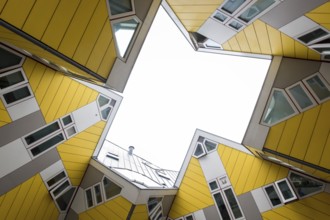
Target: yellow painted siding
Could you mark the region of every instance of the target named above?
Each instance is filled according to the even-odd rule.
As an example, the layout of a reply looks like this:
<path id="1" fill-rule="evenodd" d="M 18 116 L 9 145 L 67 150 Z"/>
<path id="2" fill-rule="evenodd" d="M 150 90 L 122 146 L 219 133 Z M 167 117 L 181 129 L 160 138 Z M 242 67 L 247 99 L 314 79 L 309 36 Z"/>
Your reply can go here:
<path id="1" fill-rule="evenodd" d="M 26 59 L 25 63 L 23 64 L 23 68 L 27 76 L 32 89 L 35 95 L 37 101 L 44 116 L 47 123 L 48 123 L 84 106 L 89 103 L 95 101 L 98 93 L 88 87 L 78 83 L 78 82 L 55 71 L 39 63 L 30 59 Z"/>
<path id="2" fill-rule="evenodd" d="M 34 220 L 41 219 L 39 220 L 48 219 L 57 219 L 59 213 L 41 178 L 39 174 L 38 174 L 21 184 L 16 187 L 0 197 L 0 219 L 29 219 Z"/>
<path id="3" fill-rule="evenodd" d="M 330 157 L 328 156 L 330 152 L 330 120 L 329 116 L 330 112 L 330 101 L 326 102 L 300 114 L 274 126 L 271 128 L 265 143 L 264 147 L 290 156 L 307 162 L 316 165 L 329 169 L 330 169 Z"/>
<path id="4" fill-rule="evenodd" d="M 286 35 L 283 33 L 259 20 L 256 20 L 240 32 L 223 44 L 224 49 L 238 52 L 242 52 L 272 55 L 284 56 L 288 57 L 301 58 L 306 58 L 314 60 L 320 60 L 320 55 L 299 42 Z"/>
<path id="5" fill-rule="evenodd" d="M 288 173 L 288 169 L 284 167 L 280 166 L 259 158 L 242 152 L 227 146 L 223 145 L 218 145 L 218 152 L 225 168 L 228 176 L 235 191 L 236 195 L 239 195 L 275 181 L 282 178 L 286 177 Z"/>
<path id="6" fill-rule="evenodd" d="M 131 217 L 131 220 L 148 220 L 148 213 L 147 206 L 145 205 L 137 205 L 134 210 Z"/>
<path id="7" fill-rule="evenodd" d="M 287 220 L 309 220 L 313 219 L 324 220 L 330 219 L 330 193 L 320 193 L 310 197 L 290 203 L 281 207 L 262 213 L 263 219 L 272 220 L 284 219 Z"/>
<path id="8" fill-rule="evenodd" d="M 223 1 L 224 0 L 170 0 L 166 1 L 168 2 L 172 9 L 180 20 L 186 29 L 188 31 L 196 32 L 199 28 L 208 18 L 220 5 Z"/>
<path id="9" fill-rule="evenodd" d="M 330 2 L 328 2 L 306 14 L 306 16 L 313 20 L 317 23 L 326 28 L 329 30 L 330 30 Z"/>
<path id="10" fill-rule="evenodd" d="M 88 1 L 90 0 L 73 0 L 69 1 L 63 0 L 51 0 L 47 1 L 41 0 L 27 0 L 22 2 L 18 0 L 13 0 L 0 4 L 1 9 L 0 18 L 25 32 L 31 36 L 68 57 L 81 64 L 105 78 L 107 78 L 109 74 L 116 57 L 116 51 L 113 45 L 113 38 L 107 8 L 106 1 L 102 0 Z M 10 41 L 15 45 L 48 60 L 72 70 L 72 66 L 60 59 L 39 48 L 31 43 L 24 40 L 18 40 L 19 37 L 14 37 Z M 82 71 L 78 70 L 78 73 L 85 75 Z M 73 72 L 77 72 L 75 68 L 73 68 Z M 111 59 L 103 59 L 105 57 Z"/>
<path id="11" fill-rule="evenodd" d="M 57 148 L 72 184 L 72 185 L 77 186 L 79 185 L 85 172 L 92 155 L 98 142 L 101 135 L 106 122 L 100 121 L 100 122 L 80 133 L 57 147 Z M 95 128 L 98 129 L 95 133 Z"/>
<path id="12" fill-rule="evenodd" d="M 11 122 L 12 121 L 10 116 L 7 110 L 2 101 L 1 99 L 0 102 L 0 127 L 1 127 Z"/>
<path id="13" fill-rule="evenodd" d="M 79 219 L 81 219 L 104 220 L 108 219 L 115 220 L 119 220 L 126 219 L 132 205 L 129 201 L 124 198 L 120 196 L 93 208 L 86 211 L 80 214 L 79 215 Z"/>
<path id="14" fill-rule="evenodd" d="M 197 159 L 195 158 L 191 158 L 189 165 L 182 181 L 179 189 L 169 214 L 170 217 L 174 219 L 178 217 L 183 216 L 187 214 L 207 207 L 214 204 L 213 200 L 211 195 L 201 167 Z"/>

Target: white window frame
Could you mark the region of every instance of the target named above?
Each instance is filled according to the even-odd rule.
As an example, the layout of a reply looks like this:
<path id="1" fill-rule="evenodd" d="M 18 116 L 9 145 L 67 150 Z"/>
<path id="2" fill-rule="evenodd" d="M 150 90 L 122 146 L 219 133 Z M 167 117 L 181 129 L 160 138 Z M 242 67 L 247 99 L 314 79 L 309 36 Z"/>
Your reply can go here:
<path id="1" fill-rule="evenodd" d="M 302 81 L 298 81 L 298 82 L 286 88 L 285 89 L 286 92 L 300 112 L 302 112 L 312 108 L 316 106 L 317 104 L 317 103 L 306 87 L 305 84 L 302 83 Z M 291 93 L 290 90 L 292 88 L 296 86 L 299 85 L 305 93 L 312 103 L 313 104 L 303 109 L 299 106 L 299 104 Z"/>
<path id="2" fill-rule="evenodd" d="M 207 153 L 203 143 L 197 142 L 193 152 L 194 152 L 193 154 L 193 158 L 194 157 L 198 159 L 206 155 L 207 155 Z M 201 155 L 197 156 L 196 157 L 195 152 L 197 148 L 198 144 L 200 144 L 203 151 L 203 153 Z"/>
<path id="3" fill-rule="evenodd" d="M 319 53 L 323 55 L 329 55 L 330 53 L 330 43 L 315 43 L 317 44 L 310 45 L 310 48 L 314 49 L 317 53 Z M 316 50 L 318 48 L 329 48 L 329 51 L 324 52 L 320 52 Z"/>
<path id="4" fill-rule="evenodd" d="M 219 9 L 215 11 L 211 16 L 211 18 L 215 21 L 219 22 L 223 24 L 225 24 L 231 17 L 227 14 L 222 11 L 220 11 Z M 220 13 L 224 15 L 225 17 L 226 15 L 226 19 L 223 21 L 221 21 L 216 18 L 215 17 L 217 13 Z"/>
<path id="5" fill-rule="evenodd" d="M 231 0 L 227 0 L 223 2 L 218 8 L 218 10 L 225 14 L 226 15 L 230 17 L 233 17 L 248 5 L 250 4 L 251 0 L 246 0 L 246 2 L 245 2 L 240 6 L 231 14 L 228 12 L 222 9 L 223 6 L 229 1 Z M 257 0 L 253 0 L 254 3 Z"/>
<path id="6" fill-rule="evenodd" d="M 48 179 L 44 181 L 46 186 L 48 190 L 51 190 L 60 184 L 68 178 L 68 175 L 65 169 L 60 170 L 59 172 L 57 172 L 49 178 Z M 55 183 L 54 184 L 53 186 L 49 186 L 47 182 L 59 174 L 61 173 L 63 172 L 65 173 L 65 177 L 64 177 Z"/>
<path id="7" fill-rule="evenodd" d="M 22 58 L 19 64 L 18 64 L 8 67 L 1 69 L 0 68 L 0 72 L 4 72 L 12 69 L 17 68 L 22 66 L 25 60 L 25 56 L 23 56 L 23 55 L 8 47 L 2 44 L 0 44 L 0 47 L 5 50 L 6 50 L 11 53 Z"/>
<path id="8" fill-rule="evenodd" d="M 100 204 L 104 203 L 105 199 L 105 196 L 103 190 L 102 184 L 101 182 L 96 184 L 95 184 L 91 187 L 89 188 L 92 188 L 92 193 L 94 200 L 95 207 L 96 206 Z M 96 194 L 95 189 L 96 186 L 99 186 L 100 188 L 100 192 L 102 200 L 101 202 L 97 202 Z"/>
<path id="9" fill-rule="evenodd" d="M 282 206 L 283 206 L 283 201 L 281 196 L 280 195 L 280 191 L 279 193 L 277 186 L 276 188 L 275 184 L 271 183 L 271 184 L 266 185 L 262 187 L 263 193 L 264 191 L 265 196 L 267 199 L 269 203 L 272 208 L 276 208 Z M 266 188 L 271 186 L 272 186 L 273 186 L 274 189 L 277 195 L 281 202 L 281 203 L 275 206 L 272 203 L 269 197 L 267 191 L 266 193 Z"/>
<path id="10" fill-rule="evenodd" d="M 119 14 L 115 15 L 112 15 L 111 10 L 110 4 L 109 0 L 106 0 L 108 12 L 109 16 L 112 21 L 112 19 L 116 19 L 118 18 L 130 16 L 135 14 L 135 1 L 133 0 L 131 0 L 132 10 L 132 11 Z"/>
<path id="11" fill-rule="evenodd" d="M 220 211 L 216 203 L 214 196 L 214 194 L 218 194 L 218 192 L 221 196 L 224 202 L 224 204 L 231 219 L 233 219 L 233 217 L 229 207 L 228 206 L 226 199 L 222 190 L 216 190 L 218 191 L 214 191 L 212 194 L 211 192 L 214 203 L 215 206 L 220 218 L 220 220 L 224 220 L 223 219 L 221 215 Z"/>
<path id="12" fill-rule="evenodd" d="M 214 180 L 210 180 L 208 183 L 208 185 L 210 192 L 214 192 L 220 190 L 220 185 L 218 181 L 218 179 L 212 179 Z M 213 183 L 211 182 L 216 182 L 217 186 L 217 188 L 215 189 L 211 189 L 210 183 Z"/>
<path id="13" fill-rule="evenodd" d="M 319 25 L 315 27 L 307 30 L 300 34 L 294 37 L 296 40 L 304 45 L 310 46 L 317 43 L 318 42 L 330 37 L 330 34 L 328 30 L 323 27 Z M 301 37 L 318 29 L 321 29 L 329 34 L 326 35 L 321 37 L 320 37 L 311 41 L 312 42 L 307 43 L 307 44 L 299 39 L 299 37 Z"/>
<path id="14" fill-rule="evenodd" d="M 66 139 L 69 139 L 74 136 L 77 135 L 78 131 L 76 126 L 74 124 L 68 127 L 64 128 L 64 132 L 65 132 Z M 70 135 L 68 132 L 69 129 L 72 129 L 70 128 L 74 128 L 75 131 L 76 132 Z"/>
<path id="15" fill-rule="evenodd" d="M 184 215 L 184 220 L 188 220 L 186 219 L 191 216 L 193 220 L 195 220 L 195 217 L 193 213 L 189 214 L 185 216 Z"/>
<path id="16" fill-rule="evenodd" d="M 215 142 L 205 138 L 206 139 L 204 139 L 202 144 L 206 153 L 210 153 L 217 150 L 218 146 L 218 143 Z M 216 145 L 214 149 L 210 150 L 208 150 L 205 143 L 206 141 L 210 142 Z"/>
<path id="17" fill-rule="evenodd" d="M 0 89 L 1 94 L 2 93 L 6 93 L 6 91 L 12 89 L 10 88 L 14 88 L 27 83 L 28 81 L 28 80 L 24 71 L 23 68 L 16 68 L 9 71 L 3 72 L 0 75 L 0 77 L 5 77 L 3 76 L 11 75 L 13 73 L 20 71 L 22 75 L 24 80 L 16 84 L 15 84 L 3 89 Z"/>
<path id="18" fill-rule="evenodd" d="M 104 202 L 111 200 L 121 195 L 124 187 L 116 182 L 114 181 L 110 178 L 104 175 L 101 181 L 101 184 L 102 190 L 104 194 Z M 112 182 L 114 184 L 121 188 L 121 192 L 118 194 L 109 198 L 106 197 L 106 193 L 104 187 L 104 181 L 103 183 L 104 178 L 106 178 Z"/>
<path id="19" fill-rule="evenodd" d="M 298 198 L 290 183 L 287 178 L 282 179 L 277 181 L 275 181 L 275 188 L 277 188 L 280 197 L 282 202 L 284 203 L 288 203 L 289 202 L 297 199 Z M 278 183 L 283 182 L 284 180 L 287 184 L 289 188 L 293 195 L 293 197 L 289 199 L 285 199 L 278 185 Z"/>
<path id="20" fill-rule="evenodd" d="M 134 44 L 136 40 L 140 30 L 143 23 L 136 15 L 130 15 L 132 16 L 123 17 L 118 19 L 112 20 L 111 19 L 111 24 L 113 36 L 115 42 L 115 46 L 117 57 L 125 63 L 129 56 Z M 120 53 L 118 46 L 117 39 L 115 35 L 114 24 L 129 20 L 130 20 L 133 19 L 138 23 L 137 27 L 125 52 L 124 56 L 121 56 Z"/>
<path id="21" fill-rule="evenodd" d="M 68 114 L 66 115 L 62 117 L 61 116 L 60 122 L 63 128 L 65 128 L 71 126 L 73 124 L 75 124 L 74 118 L 73 118 L 72 114 Z M 69 124 L 65 125 L 63 121 L 64 117 L 65 118 L 69 116 L 71 118 L 71 122 Z"/>
<path id="22" fill-rule="evenodd" d="M 240 204 L 235 193 L 235 191 L 234 191 L 232 186 L 231 185 L 223 189 L 221 189 L 221 190 L 224 197 L 225 204 L 227 205 L 227 209 L 228 209 L 232 219 L 237 220 L 241 220 L 245 219 L 245 216 Z M 238 218 L 235 218 L 234 215 L 233 210 L 231 208 L 230 204 L 226 195 L 224 191 L 230 189 L 231 189 L 232 192 L 234 196 L 239 209 L 240 209 L 241 214 L 242 212 L 242 217 Z"/>
<path id="23" fill-rule="evenodd" d="M 84 196 L 85 204 L 87 209 L 90 209 L 96 206 L 95 201 L 95 196 L 93 190 L 94 192 L 93 187 L 93 186 L 89 187 L 84 190 Z M 92 202 L 93 202 L 92 206 L 89 207 L 88 204 L 86 192 L 89 190 L 91 191 Z"/>
<path id="24" fill-rule="evenodd" d="M 246 27 L 245 23 L 243 23 L 243 22 L 236 19 L 237 18 L 233 18 L 229 20 L 228 20 L 225 25 L 231 29 L 237 32 L 241 31 L 242 30 Z M 235 28 L 230 25 L 232 21 L 234 21 L 241 24 L 242 26 L 238 29 Z"/>
<path id="25" fill-rule="evenodd" d="M 99 94 L 97 98 L 97 106 L 99 111 L 100 117 L 102 121 L 107 121 L 109 118 L 114 108 L 115 107 L 111 105 L 112 98 L 106 96 L 102 94 Z M 100 96 L 101 96 L 109 100 L 109 102 L 101 107 L 98 101 L 98 100 Z M 110 107 L 110 111 L 106 119 L 103 119 L 102 115 L 102 111 L 106 109 L 106 108 Z"/>
<path id="26" fill-rule="evenodd" d="M 6 108 L 10 107 L 25 101 L 29 99 L 34 98 L 34 94 L 29 84 L 28 83 L 24 83 L 19 86 L 13 87 L 7 90 L 0 95 L 0 97 L 3 103 Z M 15 101 L 15 102 L 8 104 L 7 103 L 3 95 L 8 93 L 12 92 L 21 88 L 24 88 L 22 87 L 27 87 L 30 93 L 30 95 L 26 97 Z"/>
<path id="27" fill-rule="evenodd" d="M 68 177 L 66 178 L 58 184 L 57 183 L 56 187 L 52 188 L 50 191 L 50 193 L 53 199 L 56 200 L 56 198 L 57 198 L 65 192 L 72 187 L 72 185 L 69 178 Z M 69 186 L 68 186 L 61 191 L 58 195 L 54 195 L 54 191 L 61 187 L 61 185 L 65 183 L 66 182 L 70 183 L 69 184 Z"/>
<path id="28" fill-rule="evenodd" d="M 293 102 L 285 91 L 284 89 L 273 88 L 268 98 L 267 103 L 265 106 L 260 122 L 260 124 L 261 124 L 268 127 L 272 127 L 274 125 L 284 121 L 300 113 L 296 107 Z M 266 114 L 266 112 L 271 101 L 272 96 L 275 91 L 281 91 L 294 111 L 294 113 L 286 117 L 285 117 L 278 121 L 271 124 L 268 124 L 264 122 L 264 118 Z"/>
<path id="29" fill-rule="evenodd" d="M 162 204 L 164 197 L 162 196 L 149 196 L 148 200 L 148 202 L 150 198 L 161 198 L 160 202 L 150 211 L 149 210 L 147 206 L 148 214 L 151 220 L 157 219 L 155 218 L 158 217 L 159 213 L 162 213 L 163 216 L 163 209 Z M 148 207 L 148 203 L 147 201 L 147 205 Z M 160 211 L 157 210 L 161 209 L 160 210 Z"/>
<path id="30" fill-rule="evenodd" d="M 65 193 L 73 188 L 75 189 L 73 194 L 74 196 L 76 189 L 77 191 L 77 187 L 71 186 L 69 187 L 68 187 L 64 190 L 55 198 L 53 198 L 53 200 L 58 210 L 62 213 L 66 213 L 68 209 L 69 207 L 70 209 L 70 205 L 67 206 L 66 210 L 61 210 L 59 206 L 56 201 L 56 199 L 63 195 Z M 71 198 L 72 199 L 70 199 L 68 204 L 69 204 L 73 201 L 74 197 L 73 195 Z"/>
<path id="31" fill-rule="evenodd" d="M 217 178 L 218 180 L 219 185 L 220 189 L 224 189 L 230 186 L 231 184 L 229 179 L 227 175 L 222 175 L 224 176 L 221 176 Z M 223 183 L 224 181 L 223 180 L 227 181 L 224 183 Z"/>
<path id="32" fill-rule="evenodd" d="M 304 85 L 305 85 L 310 92 L 319 104 L 323 103 L 329 100 L 330 100 L 330 96 L 323 100 L 320 100 L 317 95 L 314 91 L 309 85 L 307 81 L 307 80 L 316 76 L 320 77 L 319 78 L 328 90 L 330 91 L 330 86 L 327 81 L 323 78 L 322 74 L 318 72 L 316 72 L 316 73 L 309 76 L 304 79 L 303 80 Z"/>

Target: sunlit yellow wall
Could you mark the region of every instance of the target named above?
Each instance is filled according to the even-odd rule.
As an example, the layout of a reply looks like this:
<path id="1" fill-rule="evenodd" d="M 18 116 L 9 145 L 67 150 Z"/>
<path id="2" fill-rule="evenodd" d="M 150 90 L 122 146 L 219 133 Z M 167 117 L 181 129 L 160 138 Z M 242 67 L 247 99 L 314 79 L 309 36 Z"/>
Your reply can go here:
<path id="1" fill-rule="evenodd" d="M 3 103 L 1 99 L 0 102 L 0 127 L 1 127 L 11 122 L 12 121 L 8 113 L 6 108 Z"/>
<path id="2" fill-rule="evenodd" d="M 328 2 L 319 7 L 306 14 L 306 16 L 313 20 L 317 23 L 326 28 L 329 30 L 330 30 L 330 2 Z"/>
<path id="3" fill-rule="evenodd" d="M 180 186 L 169 214 L 170 217 L 174 219 L 178 217 L 183 216 L 187 214 L 207 207 L 214 204 L 213 200 L 211 195 L 201 167 L 198 160 L 192 157 Z"/>
<path id="4" fill-rule="evenodd" d="M 96 0 L 92 1 L 88 0 L 73 0 L 69 1 L 65 0 L 51 0 L 47 1 L 41 0 L 28 0 L 24 1 L 16 0 L 11 0 L 4 3 L 0 4 L 1 10 L 0 18 L 45 44 L 93 71 L 107 79 L 116 55 L 107 8 L 105 0 Z M 11 43 L 19 43 L 18 46 L 44 58 L 49 58 L 48 52 L 42 53 L 29 43 L 15 40 Z M 53 57 L 49 59 L 56 63 Z"/>
<path id="5" fill-rule="evenodd" d="M 310 49 L 304 45 L 281 32 L 276 29 L 259 20 L 257 20 L 248 26 L 222 45 L 224 49 L 232 51 L 252 53 L 283 56 L 289 57 L 306 59 L 319 60 L 321 56 L 315 51 Z"/>
<path id="6" fill-rule="evenodd" d="M 199 28 L 208 18 L 220 5 L 223 1 L 224 0 L 167 0 L 168 3 L 171 7 L 186 29 L 188 31 L 194 32 L 198 30 Z"/>
<path id="7" fill-rule="evenodd" d="M 59 118 L 91 102 L 96 100 L 98 93 L 88 87 L 81 84 L 69 77 L 57 72 L 52 69 L 45 66 L 31 59 L 26 59 L 25 63 L 23 64 L 23 68 L 27 76 L 32 89 L 35 95 L 37 101 L 40 107 L 42 113 L 47 123 Z"/>
<path id="8" fill-rule="evenodd" d="M 132 205 L 129 201 L 124 198 L 120 196 L 107 202 L 101 205 L 95 207 L 84 212 L 80 214 L 79 215 L 79 219 L 84 220 L 104 220 L 108 219 L 115 220 L 121 220 L 126 219 L 130 210 Z"/>
<path id="9" fill-rule="evenodd" d="M 0 218 L 10 220 L 14 219 L 35 220 L 45 220 L 58 219 L 59 212 L 55 205 L 44 184 L 39 174 L 37 174 L 26 181 L 0 197 Z"/>
<path id="10" fill-rule="evenodd" d="M 79 185 L 85 172 L 94 151 L 105 126 L 106 122 L 102 121 L 94 125 L 75 136 L 57 147 L 59 153 L 65 168 L 71 181 L 72 185 L 77 186 Z"/>
<path id="11" fill-rule="evenodd" d="M 266 140 L 264 147 L 281 153 L 325 168 L 330 169 L 330 134 L 329 136 L 330 128 L 330 101 L 326 102 L 300 114 L 276 125 L 271 128 Z"/>
<path id="12" fill-rule="evenodd" d="M 148 220 L 148 213 L 147 206 L 145 205 L 137 205 L 134 210 L 130 220 Z"/>
<path id="13" fill-rule="evenodd" d="M 275 181 L 286 177 L 288 173 L 288 169 L 284 167 L 275 164 L 251 155 L 242 152 L 227 146 L 223 145 L 219 145 L 218 150 L 220 157 L 228 175 L 232 185 L 236 194 L 239 195 Z"/>
<path id="14" fill-rule="evenodd" d="M 330 219 L 330 193 L 320 193 L 313 196 L 297 201 L 263 213 L 262 214 L 263 219 L 268 220 L 308 220 L 312 219 L 325 220 Z"/>

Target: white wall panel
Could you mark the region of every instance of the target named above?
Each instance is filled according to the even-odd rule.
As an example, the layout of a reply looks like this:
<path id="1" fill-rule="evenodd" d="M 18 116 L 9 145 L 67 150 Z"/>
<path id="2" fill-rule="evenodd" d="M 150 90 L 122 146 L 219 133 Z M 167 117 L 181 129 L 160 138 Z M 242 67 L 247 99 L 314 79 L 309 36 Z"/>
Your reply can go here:
<path id="1" fill-rule="evenodd" d="M 81 132 L 89 127 L 93 125 L 101 120 L 96 102 L 95 101 L 73 112 L 72 113 L 78 132 Z"/>
<path id="2" fill-rule="evenodd" d="M 224 167 L 221 161 L 217 151 L 212 151 L 214 152 L 209 153 L 205 156 L 199 159 L 200 164 L 207 182 L 214 179 L 220 176 L 226 175 L 226 172 Z"/>
<path id="3" fill-rule="evenodd" d="M 12 120 L 16 120 L 32 113 L 40 110 L 39 106 L 35 98 L 34 97 L 32 98 L 16 104 L 12 106 L 7 108 L 9 114 L 12 119 Z"/>
<path id="4" fill-rule="evenodd" d="M 266 199 L 266 195 L 261 187 L 252 191 L 251 192 L 252 195 L 255 201 L 260 212 L 261 213 L 269 210 L 272 209 L 272 208 L 267 198 Z"/>
<path id="5" fill-rule="evenodd" d="M 56 162 L 47 168 L 40 172 L 41 178 L 42 176 L 43 181 L 45 181 L 52 177 L 56 174 L 60 172 L 60 171 L 64 169 L 64 166 L 61 160 L 60 160 Z"/>

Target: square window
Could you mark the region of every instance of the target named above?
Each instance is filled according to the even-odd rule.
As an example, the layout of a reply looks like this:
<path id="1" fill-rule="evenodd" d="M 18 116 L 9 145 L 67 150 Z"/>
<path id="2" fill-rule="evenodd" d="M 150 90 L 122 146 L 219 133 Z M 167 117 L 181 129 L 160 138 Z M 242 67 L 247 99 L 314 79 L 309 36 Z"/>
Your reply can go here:
<path id="1" fill-rule="evenodd" d="M 276 207 L 282 204 L 282 202 L 277 192 L 277 190 L 276 190 L 274 185 L 272 184 L 267 186 L 266 186 L 263 188 L 272 206 L 272 207 Z"/>
<path id="2" fill-rule="evenodd" d="M 283 180 L 276 181 L 275 184 L 280 194 L 282 201 L 286 203 L 287 202 L 297 199 L 297 198 L 291 186 L 287 180 L 288 179 L 281 179 Z"/>
<path id="3" fill-rule="evenodd" d="M 214 181 L 209 182 L 209 186 L 211 191 L 215 191 L 215 190 L 219 189 L 219 188 L 218 184 L 216 180 L 212 180 Z"/>

